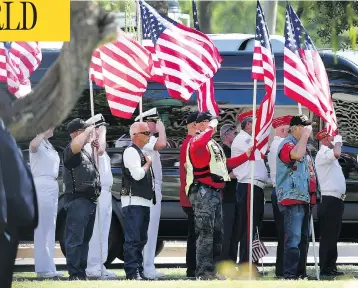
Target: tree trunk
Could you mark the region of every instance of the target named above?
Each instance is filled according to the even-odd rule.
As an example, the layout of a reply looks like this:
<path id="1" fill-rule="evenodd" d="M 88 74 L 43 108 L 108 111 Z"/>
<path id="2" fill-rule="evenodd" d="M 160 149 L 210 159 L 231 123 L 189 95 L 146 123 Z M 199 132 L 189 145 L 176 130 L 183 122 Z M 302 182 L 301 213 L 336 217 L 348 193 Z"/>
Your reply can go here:
<path id="1" fill-rule="evenodd" d="M 299 18 L 301 18 L 301 17 L 303 14 L 305 10 L 305 3 L 303 1 L 299 1 L 298 3 L 298 7 L 296 13 Z"/>
<path id="2" fill-rule="evenodd" d="M 277 4 L 278 6 L 277 0 L 267 0 L 263 2 L 263 8 L 268 29 L 270 34 L 273 35 L 275 34 L 276 27 L 277 13 Z"/>
<path id="3" fill-rule="evenodd" d="M 146 2 L 153 7 L 155 9 L 156 9 L 161 16 L 167 16 L 168 14 L 168 1 L 166 0 L 155 0 L 153 1 L 151 0 Z"/>
<path id="4" fill-rule="evenodd" d="M 203 33 L 207 34 L 211 33 L 211 14 L 210 5 L 212 1 L 199 1 L 198 4 L 198 9 L 200 29 Z"/>
<path id="5" fill-rule="evenodd" d="M 71 42 L 64 43 L 59 56 L 30 94 L 23 98 L 15 100 L 10 106 L 7 102 L 3 102 L 0 108 L 0 116 L 4 121 L 13 135 L 17 140 L 28 139 L 50 128 L 59 125 L 67 116 L 75 105 L 83 90 L 84 86 L 88 81 L 89 65 L 93 50 L 100 44 L 115 39 L 116 33 L 116 26 L 114 14 L 105 12 L 102 8 L 90 1 L 71 1 L 70 29 L 71 37 Z"/>

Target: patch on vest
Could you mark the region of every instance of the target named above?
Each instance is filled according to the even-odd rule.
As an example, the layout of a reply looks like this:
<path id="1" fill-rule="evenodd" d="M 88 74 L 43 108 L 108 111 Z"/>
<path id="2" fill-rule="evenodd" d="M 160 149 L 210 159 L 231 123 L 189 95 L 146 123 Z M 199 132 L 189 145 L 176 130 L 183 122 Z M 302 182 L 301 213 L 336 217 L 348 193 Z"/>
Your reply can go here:
<path id="1" fill-rule="evenodd" d="M 277 197 L 284 195 L 283 194 L 283 188 L 282 187 L 278 189 L 277 193 Z"/>
<path id="2" fill-rule="evenodd" d="M 251 140 L 250 138 L 247 138 L 245 141 L 246 144 L 250 144 Z"/>

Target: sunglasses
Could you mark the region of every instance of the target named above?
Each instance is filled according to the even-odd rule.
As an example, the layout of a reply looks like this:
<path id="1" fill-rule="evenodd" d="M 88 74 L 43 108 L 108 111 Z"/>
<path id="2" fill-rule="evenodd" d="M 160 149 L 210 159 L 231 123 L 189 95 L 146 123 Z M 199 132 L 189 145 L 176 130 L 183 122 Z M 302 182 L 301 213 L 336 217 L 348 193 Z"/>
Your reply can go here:
<path id="1" fill-rule="evenodd" d="M 224 136 L 225 135 L 230 132 L 233 131 L 234 131 L 235 134 L 238 134 L 237 130 L 236 132 L 236 127 L 233 126 L 229 128 L 224 132 Z"/>
<path id="2" fill-rule="evenodd" d="M 150 134 L 150 132 L 148 131 L 143 131 L 145 132 L 141 132 L 133 133 L 133 135 L 140 134 L 144 134 L 142 135 L 149 136 Z"/>

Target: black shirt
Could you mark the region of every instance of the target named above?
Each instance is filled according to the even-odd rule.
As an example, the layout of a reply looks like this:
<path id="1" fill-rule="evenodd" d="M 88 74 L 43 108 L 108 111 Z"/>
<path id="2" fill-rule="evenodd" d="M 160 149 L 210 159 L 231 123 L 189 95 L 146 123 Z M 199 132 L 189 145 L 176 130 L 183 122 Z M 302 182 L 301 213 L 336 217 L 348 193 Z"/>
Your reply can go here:
<path id="1" fill-rule="evenodd" d="M 237 179 L 235 178 L 225 184 L 225 186 L 223 190 L 223 202 L 228 203 L 236 203 L 236 191 Z M 226 157 L 229 158 L 231 157 L 231 148 L 224 144 L 223 143 L 222 147 Z M 232 170 L 228 170 L 229 174 Z"/>

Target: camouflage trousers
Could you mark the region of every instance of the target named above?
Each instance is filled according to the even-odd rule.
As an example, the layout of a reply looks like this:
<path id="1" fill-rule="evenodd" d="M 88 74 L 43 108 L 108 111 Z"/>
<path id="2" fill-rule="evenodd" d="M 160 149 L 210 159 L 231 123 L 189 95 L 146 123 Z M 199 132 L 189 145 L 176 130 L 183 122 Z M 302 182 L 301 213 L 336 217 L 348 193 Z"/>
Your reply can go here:
<path id="1" fill-rule="evenodd" d="M 222 250 L 223 234 L 223 227 L 222 204 L 221 196 L 219 192 L 207 186 L 199 185 L 198 190 L 190 193 L 189 198 L 193 208 L 194 214 L 196 241 L 196 261 L 197 265 L 196 270 L 196 277 L 206 277 L 215 275 L 215 260 L 219 259 Z"/>

